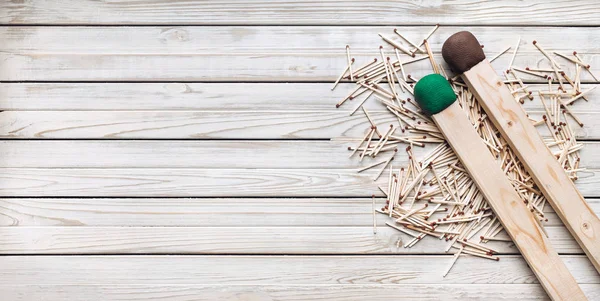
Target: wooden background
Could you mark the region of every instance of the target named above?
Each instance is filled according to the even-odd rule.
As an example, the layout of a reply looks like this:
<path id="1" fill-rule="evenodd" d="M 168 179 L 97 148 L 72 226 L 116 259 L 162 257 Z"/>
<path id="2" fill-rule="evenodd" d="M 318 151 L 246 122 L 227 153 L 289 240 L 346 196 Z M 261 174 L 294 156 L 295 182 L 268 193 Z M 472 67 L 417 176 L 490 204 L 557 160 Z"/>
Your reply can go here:
<path id="1" fill-rule="evenodd" d="M 354 105 L 334 109 L 334 104 L 354 87 L 344 83 L 332 93 L 329 87 L 346 64 L 344 46 L 349 43 L 358 63 L 374 58 L 382 41 L 376 34 L 397 28 L 414 40 L 422 38 L 436 22 L 443 25 L 429 41 L 437 55 L 448 35 L 463 29 L 474 31 L 491 55 L 515 43 L 519 34 L 523 40 L 515 66 L 548 66 L 530 42 L 535 39 L 549 49 L 567 52 L 577 50 L 600 75 L 600 4 L 596 1 L 485 1 L 465 0 L 443 1 L 278 1 L 32 0 L 0 0 L 0 294 L 2 300 L 394 300 L 547 299 L 545 292 L 511 243 L 492 245 L 503 253 L 499 262 L 462 256 L 446 278 L 441 277 L 452 256 L 443 252 L 446 243 L 428 237 L 411 249 L 397 248 L 397 241 L 408 237 L 384 226 L 385 218 L 379 217 L 379 234 L 372 235 L 370 195 L 383 196 L 371 179 L 373 172 L 357 175 L 358 162 L 347 159 L 348 140 L 362 137 L 366 121 L 362 115 L 348 116 Z M 586 145 L 582 153 L 582 164 L 588 169 L 577 184 L 594 210 L 600 214 L 600 138 L 600 90 L 593 91 L 590 102 L 573 106 L 587 125 L 576 132 Z M 550 221 L 546 229 L 554 245 L 590 299 L 600 299 L 600 277 L 550 208 L 546 210 Z M 367 105 L 377 120 L 392 120 L 383 108 L 372 102 Z M 427 62 L 411 65 L 408 72 L 419 77 L 430 71 Z M 498 71 L 508 64 L 509 54 L 493 62 Z M 527 103 L 527 110 L 540 113 L 540 104 Z"/>

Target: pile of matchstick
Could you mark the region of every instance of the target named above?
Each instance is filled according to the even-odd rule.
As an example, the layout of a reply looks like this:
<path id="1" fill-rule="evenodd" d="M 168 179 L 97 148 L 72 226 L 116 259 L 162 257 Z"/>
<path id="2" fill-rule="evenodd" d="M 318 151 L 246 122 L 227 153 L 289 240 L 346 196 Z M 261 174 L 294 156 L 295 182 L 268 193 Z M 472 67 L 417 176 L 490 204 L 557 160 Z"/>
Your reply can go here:
<path id="1" fill-rule="evenodd" d="M 373 180 L 377 181 L 385 171 L 389 169 L 386 187 L 378 186 L 386 196 L 386 204 L 380 209 L 375 209 L 376 200 L 373 195 L 373 227 L 376 234 L 375 212 L 386 215 L 391 219 L 385 224 L 411 237 L 402 247 L 411 248 L 428 235 L 448 242 L 445 251 L 457 250 L 444 275 L 448 273 L 460 255 L 465 254 L 497 261 L 496 251 L 484 245 L 490 241 L 510 241 L 488 204 L 432 120 L 425 115 L 411 98 L 402 98 L 400 95 L 413 94 L 413 85 L 418 80 L 406 72 L 405 68 L 410 64 L 422 60 L 428 60 L 434 73 L 441 74 L 449 80 L 458 97 L 457 101 L 490 151 L 494 155 L 523 200 L 543 229 L 543 223 L 548 221 L 544 214 L 547 201 L 521 163 L 498 132 L 472 94 L 458 76 L 449 77 L 442 65 L 437 63 L 427 41 L 440 26 L 435 26 L 419 44 L 412 42 L 395 29 L 396 40 L 380 33 L 381 38 L 394 48 L 391 59 L 379 46 L 378 57 L 353 70 L 354 59 L 350 55 L 350 46 L 346 46 L 346 57 L 348 64 L 336 81 L 332 91 L 343 78 L 357 84 L 356 88 L 346 97 L 336 104 L 337 108 L 349 102 L 358 102 L 350 115 L 362 110 L 368 124 L 365 134 L 358 144 L 347 147 L 351 152 L 350 157 L 362 161 L 366 157 L 377 158 L 382 156 L 386 158 L 361 168 L 358 172 L 377 168 Z M 551 135 L 545 142 L 572 180 L 576 180 L 578 172 L 582 171 L 579 153 L 584 144 L 578 142 L 573 130 L 573 122 L 582 127 L 583 123 L 569 107 L 576 101 L 587 100 L 586 95 L 596 87 L 581 91 L 581 74 L 587 71 L 597 81 L 589 65 L 575 52 L 569 55 L 553 52 L 557 57 L 553 57 L 536 42 L 532 43 L 552 67 L 547 69 L 513 66 L 521 40 L 519 37 L 508 67 L 503 73 L 516 101 L 522 104 L 537 99 L 544 107 L 545 113 L 540 120 L 529 119 L 535 126 L 546 127 Z M 397 124 L 381 124 L 375 120 L 363 105 L 369 99 L 379 102 L 397 119 Z M 547 88 L 535 90 L 525 84 L 519 74 L 532 75 L 547 80 Z M 408 145 L 401 151 L 406 151 L 409 159 L 406 167 L 395 168 L 392 164 L 401 144 Z M 414 154 L 414 147 L 425 147 L 426 144 L 438 144 L 433 150 L 418 161 Z M 575 76 L 568 76 L 557 60 L 558 56 L 569 64 L 574 64 Z M 508 47 L 489 59 L 492 61 L 512 49 Z M 408 46 L 403 45 L 398 38 L 404 41 Z"/>

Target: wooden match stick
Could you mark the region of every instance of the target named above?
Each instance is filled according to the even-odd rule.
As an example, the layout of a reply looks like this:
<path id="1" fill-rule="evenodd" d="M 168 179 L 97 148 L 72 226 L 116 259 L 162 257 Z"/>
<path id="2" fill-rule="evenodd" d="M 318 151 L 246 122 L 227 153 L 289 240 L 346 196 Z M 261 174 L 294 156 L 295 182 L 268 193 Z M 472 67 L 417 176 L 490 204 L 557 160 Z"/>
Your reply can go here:
<path id="1" fill-rule="evenodd" d="M 423 43 L 426 49 L 430 62 L 435 73 L 439 74 L 440 72 L 433 56 L 433 52 L 432 52 L 428 42 L 426 41 L 428 40 L 424 40 Z"/>
<path id="2" fill-rule="evenodd" d="M 333 91 L 344 76 L 348 71 L 350 67 L 350 65 L 347 65 L 343 72 L 340 75 L 336 80 L 333 87 L 332 86 L 331 91 Z"/>
<path id="3" fill-rule="evenodd" d="M 367 139 L 371 133 L 371 132 L 375 130 L 372 128 L 370 128 L 366 135 L 364 137 L 359 143 L 355 149 L 352 152 L 349 157 L 351 157 L 357 152 L 360 147 Z M 365 146 L 368 147 L 368 146 L 369 145 Z"/>
<path id="4" fill-rule="evenodd" d="M 357 76 L 358 77 L 360 73 L 361 72 L 365 70 L 366 70 L 372 66 L 372 65 L 377 63 L 377 58 L 374 58 L 374 60 L 360 67 L 355 70 L 354 71 L 355 76 Z"/>
<path id="5" fill-rule="evenodd" d="M 490 62 L 492 62 L 499 57 L 505 53 L 512 48 L 510 46 L 506 48 L 499 53 L 494 56 L 494 57 L 490 59 Z"/>
<path id="6" fill-rule="evenodd" d="M 585 64 L 582 59 L 578 56 L 576 51 L 575 50 L 572 54 L 581 62 L 583 63 L 584 67 L 590 74 L 594 79 L 594 80 L 598 81 L 598 78 L 592 73 L 590 69 L 590 65 Z"/>
<path id="7" fill-rule="evenodd" d="M 462 31 L 452 36 L 445 42 L 442 51 L 443 57 L 450 66 L 458 73 L 462 73 L 462 77 L 502 136 L 508 143 L 551 205 L 585 252 L 597 270 L 600 271 L 600 221 L 586 202 L 560 164 L 546 146 L 538 132 L 529 120 L 523 108 L 515 102 L 510 90 L 498 77 L 483 53 L 476 38 L 469 32 Z M 564 105 L 571 103 L 567 101 Z"/>
<path id="8" fill-rule="evenodd" d="M 440 26 L 441 25 L 437 24 L 435 26 L 427 35 L 423 40 L 428 40 L 433 34 Z M 416 49 L 411 50 L 411 53 L 415 53 L 419 50 L 415 48 Z M 418 46 L 422 46 L 424 44 L 422 43 Z"/>
<path id="9" fill-rule="evenodd" d="M 375 195 L 372 195 L 372 207 L 373 225 L 373 233 L 376 234 L 377 234 L 377 225 L 375 212 Z"/>
<path id="10" fill-rule="evenodd" d="M 394 32 L 403 39 L 407 42 L 412 46 L 416 48 L 419 52 L 423 53 L 425 52 L 422 48 L 414 43 L 413 43 L 408 39 L 405 37 L 400 33 L 399 33 L 397 29 L 394 29 Z"/>
<path id="11" fill-rule="evenodd" d="M 355 61 L 351 58 L 350 53 L 350 46 L 348 45 L 346 45 L 346 48 L 347 60 L 350 76 L 350 80 L 353 81 L 354 79 L 354 78 L 352 67 L 352 63 Z"/>
<path id="12" fill-rule="evenodd" d="M 463 165 L 493 210 L 550 297 L 555 300 L 586 300 L 585 296 L 575 280 L 541 230 L 534 216 L 530 212 L 480 137 L 456 100 L 456 96 L 448 81 L 438 74 L 431 74 L 421 79 L 415 86 L 415 98 L 423 110 L 428 113 L 441 131 Z M 470 59 L 475 55 L 484 56 L 479 44 L 475 38 L 475 43 L 469 46 L 477 47 L 478 51 L 465 51 L 473 47 L 462 47 L 460 51 L 465 52 Z M 517 104 L 509 93 L 512 103 Z"/>
<path id="13" fill-rule="evenodd" d="M 399 44 L 393 40 L 385 36 L 380 33 L 379 35 L 382 39 L 395 48 L 400 50 L 413 57 L 415 57 L 414 53 L 412 53 L 406 48 Z"/>
<path id="14" fill-rule="evenodd" d="M 515 59 L 518 49 L 520 45 L 521 39 L 520 35 L 516 44 L 514 51 L 508 66 L 507 70 L 509 70 L 511 69 Z"/>

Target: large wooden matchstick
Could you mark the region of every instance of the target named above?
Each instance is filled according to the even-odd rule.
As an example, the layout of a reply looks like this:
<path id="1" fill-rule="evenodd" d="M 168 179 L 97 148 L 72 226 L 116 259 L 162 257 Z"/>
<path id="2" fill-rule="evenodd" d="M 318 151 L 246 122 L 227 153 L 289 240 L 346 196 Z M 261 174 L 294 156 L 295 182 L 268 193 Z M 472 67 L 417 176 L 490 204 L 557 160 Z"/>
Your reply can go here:
<path id="1" fill-rule="evenodd" d="M 494 211 L 504 227 L 550 297 L 554 300 L 586 300 L 585 296 L 557 253 L 551 245 L 539 225 L 510 182 L 478 134 L 459 104 L 452 88 L 445 78 L 438 74 L 432 74 L 422 78 L 414 87 L 414 94 L 417 101 L 423 110 L 431 116 L 473 180 Z"/>
<path id="2" fill-rule="evenodd" d="M 548 148 L 520 105 L 514 99 L 509 88 L 498 77 L 494 70 L 486 59 L 478 41 L 470 32 L 463 31 L 453 35 L 444 43 L 442 51 L 443 57 L 455 72 L 462 73 L 462 77 L 472 93 L 476 96 L 486 113 L 521 161 L 557 214 L 575 238 L 595 267 L 600 273 L 600 221 Z"/>

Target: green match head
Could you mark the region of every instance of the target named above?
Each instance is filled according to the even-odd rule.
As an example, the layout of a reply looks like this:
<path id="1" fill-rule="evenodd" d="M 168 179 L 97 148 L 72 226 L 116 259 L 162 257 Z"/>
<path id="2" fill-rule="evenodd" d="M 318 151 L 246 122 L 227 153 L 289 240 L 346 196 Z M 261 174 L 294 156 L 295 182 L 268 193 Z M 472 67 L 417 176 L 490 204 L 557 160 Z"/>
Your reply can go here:
<path id="1" fill-rule="evenodd" d="M 414 88 L 414 95 L 417 102 L 426 114 L 431 115 L 439 113 L 452 104 L 457 98 L 449 82 L 442 76 L 438 74 L 431 74 L 424 77 L 418 81 Z"/>

